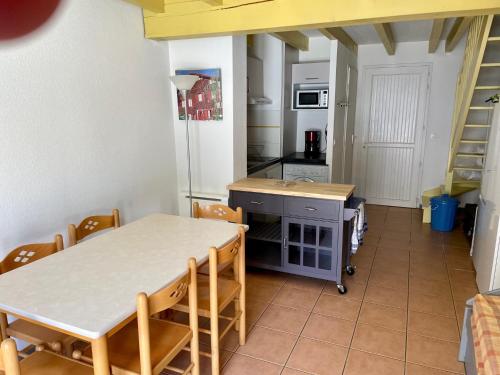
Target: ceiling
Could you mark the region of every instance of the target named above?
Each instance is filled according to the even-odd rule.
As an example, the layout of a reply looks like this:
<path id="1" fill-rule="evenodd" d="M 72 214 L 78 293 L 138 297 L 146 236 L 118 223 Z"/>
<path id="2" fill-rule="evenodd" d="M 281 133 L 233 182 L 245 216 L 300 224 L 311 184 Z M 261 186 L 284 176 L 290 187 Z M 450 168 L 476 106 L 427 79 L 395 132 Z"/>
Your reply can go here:
<path id="1" fill-rule="evenodd" d="M 395 41 L 396 42 L 428 41 L 431 32 L 433 20 L 419 20 L 421 21 L 399 22 L 391 23 L 393 33 Z M 358 45 L 367 44 L 376 44 L 381 43 L 380 38 L 375 31 L 372 25 L 361 25 L 357 26 L 342 27 Z M 441 38 L 443 40 L 445 39 L 454 22 L 454 18 L 448 18 L 446 22 Z M 318 29 L 311 29 L 309 30 L 301 30 L 302 33 L 310 37 L 318 37 L 323 35 Z"/>

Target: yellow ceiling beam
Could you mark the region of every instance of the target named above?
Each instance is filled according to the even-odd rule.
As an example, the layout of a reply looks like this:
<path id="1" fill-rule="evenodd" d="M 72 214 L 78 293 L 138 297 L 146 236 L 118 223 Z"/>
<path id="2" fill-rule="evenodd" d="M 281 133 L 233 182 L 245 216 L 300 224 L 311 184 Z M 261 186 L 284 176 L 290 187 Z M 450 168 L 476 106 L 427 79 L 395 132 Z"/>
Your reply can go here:
<path id="1" fill-rule="evenodd" d="M 155 13 L 163 13 L 165 10 L 165 4 L 164 0 L 125 0 L 131 3 L 139 6 L 144 9 L 148 10 Z"/>
<path id="2" fill-rule="evenodd" d="M 223 0 L 200 0 L 212 6 L 222 6 L 223 4 Z"/>
<path id="3" fill-rule="evenodd" d="M 456 46 L 469 27 L 469 26 L 473 19 L 473 17 L 458 17 L 455 21 L 447 37 L 445 47 L 445 52 L 451 52 Z"/>
<path id="4" fill-rule="evenodd" d="M 244 6 L 261 1 L 263 0 L 164 0 L 164 11 L 161 13 L 169 17 L 178 16 L 183 16 L 191 14 L 207 12 L 209 13 L 223 9 Z M 144 15 L 146 17 L 157 15 L 157 12 L 153 12 L 145 10 Z"/>
<path id="5" fill-rule="evenodd" d="M 309 47 L 309 38 L 301 32 L 295 31 L 289 31 L 285 32 L 277 32 L 270 34 L 279 39 L 293 47 L 299 50 L 308 51 Z"/>
<path id="6" fill-rule="evenodd" d="M 394 55 L 396 47 L 392 29 L 389 23 L 382 23 L 380 24 L 375 24 L 373 25 L 386 50 L 389 55 Z"/>
<path id="7" fill-rule="evenodd" d="M 350 35 L 345 32 L 345 30 L 340 27 L 334 27 L 330 28 L 323 28 L 319 30 L 323 35 L 330 39 L 335 39 L 342 43 L 346 47 L 351 50 L 355 54 L 357 54 L 358 47 L 356 42 L 350 37 Z"/>
<path id="8" fill-rule="evenodd" d="M 437 49 L 439 45 L 443 31 L 445 25 L 446 19 L 442 18 L 444 19 L 435 19 L 433 22 L 431 33 L 429 39 L 428 53 L 434 53 Z"/>
<path id="9" fill-rule="evenodd" d="M 167 6 L 166 12 L 159 14 L 145 13 L 145 33 L 148 38 L 173 39 L 223 35 L 291 31 L 302 29 L 340 27 L 350 25 L 381 23 L 412 20 L 469 16 L 484 14 L 500 13 L 500 2 L 496 0 L 421 0 L 415 1 L 375 0 L 293 0 L 245 1 L 239 1 L 239 5 L 232 5 L 233 1 L 226 0 L 221 7 L 189 9 L 182 13 L 182 4 L 178 4 L 175 14 L 170 13 Z"/>

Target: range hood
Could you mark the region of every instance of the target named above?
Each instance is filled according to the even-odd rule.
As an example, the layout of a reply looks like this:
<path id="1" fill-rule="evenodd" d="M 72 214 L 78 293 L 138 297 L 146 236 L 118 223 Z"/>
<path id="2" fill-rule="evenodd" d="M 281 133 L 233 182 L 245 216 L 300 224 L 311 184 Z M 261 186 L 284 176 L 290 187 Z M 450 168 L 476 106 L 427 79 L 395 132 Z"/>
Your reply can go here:
<path id="1" fill-rule="evenodd" d="M 247 96 L 247 104 L 252 105 L 256 105 L 271 104 L 272 100 L 264 96 L 263 91 L 264 82 L 263 73 L 263 61 L 255 57 L 247 56 L 247 87 L 248 91 Z"/>

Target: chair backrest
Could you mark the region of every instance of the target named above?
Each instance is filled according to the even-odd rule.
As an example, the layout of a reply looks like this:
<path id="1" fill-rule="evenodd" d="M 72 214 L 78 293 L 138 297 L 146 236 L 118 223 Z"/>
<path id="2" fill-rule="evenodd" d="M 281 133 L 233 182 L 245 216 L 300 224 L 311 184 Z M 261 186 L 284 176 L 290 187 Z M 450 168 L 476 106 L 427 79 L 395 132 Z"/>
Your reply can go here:
<path id="1" fill-rule="evenodd" d="M 87 236 L 102 230 L 110 228 L 116 228 L 120 227 L 120 218 L 118 209 L 113 209 L 112 214 L 107 216 L 103 215 L 99 216 L 91 216 L 84 219 L 81 222 L 78 226 L 71 224 L 68 225 L 68 232 L 69 246 L 72 246 L 76 244 Z"/>
<path id="2" fill-rule="evenodd" d="M 167 363 L 159 363 L 154 370 L 152 367 L 150 341 L 149 318 L 153 315 L 170 308 L 182 300 L 189 290 L 189 314 L 190 326 L 192 333 L 198 335 L 197 298 L 197 267 L 195 258 L 190 258 L 188 262 L 188 270 L 187 274 L 160 290 L 149 296 L 145 293 L 139 293 L 136 298 L 137 308 L 137 316 L 139 340 L 141 375 L 150 375 L 160 373 Z"/>
<path id="3" fill-rule="evenodd" d="M 2 274 L 10 271 L 55 253 L 64 249 L 63 239 L 62 235 L 58 234 L 55 237 L 54 242 L 48 243 L 42 243 L 23 245 L 11 251 L 0 263 L 0 273 Z"/>
<path id="4" fill-rule="evenodd" d="M 18 354 L 16 344 L 13 339 L 6 339 L 1 343 L 0 348 L 0 370 L 4 371 L 5 375 L 21 375 L 21 373 L 18 358 Z"/>
<path id="5" fill-rule="evenodd" d="M 217 301 L 217 288 L 219 265 L 227 265 L 232 262 L 233 264 L 234 276 L 234 280 L 244 285 L 245 269 L 245 231 L 242 225 L 238 230 L 238 234 L 235 239 L 220 248 L 211 247 L 209 250 L 209 267 L 210 299 L 211 300 Z"/>
<path id="6" fill-rule="evenodd" d="M 198 202 L 193 202 L 193 218 L 202 218 L 222 220 L 239 224 L 243 223 L 242 207 L 239 207 L 235 210 L 234 210 L 227 206 L 221 204 L 217 204 L 202 206 L 200 206 Z"/>

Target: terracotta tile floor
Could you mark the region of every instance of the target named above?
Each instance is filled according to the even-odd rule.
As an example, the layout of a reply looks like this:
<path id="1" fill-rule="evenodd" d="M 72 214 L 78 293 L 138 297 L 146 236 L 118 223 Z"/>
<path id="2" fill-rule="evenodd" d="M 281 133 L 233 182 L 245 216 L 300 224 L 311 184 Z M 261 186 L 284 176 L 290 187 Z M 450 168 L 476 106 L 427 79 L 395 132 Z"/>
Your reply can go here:
<path id="1" fill-rule="evenodd" d="M 224 344 L 223 375 L 269 374 L 296 375 L 316 374 L 323 375 L 389 375 L 396 374 L 421 375 L 464 373 L 464 368 L 456 359 L 458 351 L 464 301 L 477 292 L 472 264 L 468 254 L 468 245 L 461 231 L 443 234 L 431 231 L 430 226 L 421 223 L 421 210 L 378 206 L 368 206 L 369 229 L 363 245 L 352 261 L 357 267 L 356 275 L 343 277 L 349 293 L 340 296 L 334 283 L 282 274 L 249 270 L 247 278 L 248 340 L 245 346 L 239 347 L 234 331 Z M 202 375 L 210 373 L 208 360 L 204 360 Z"/>

